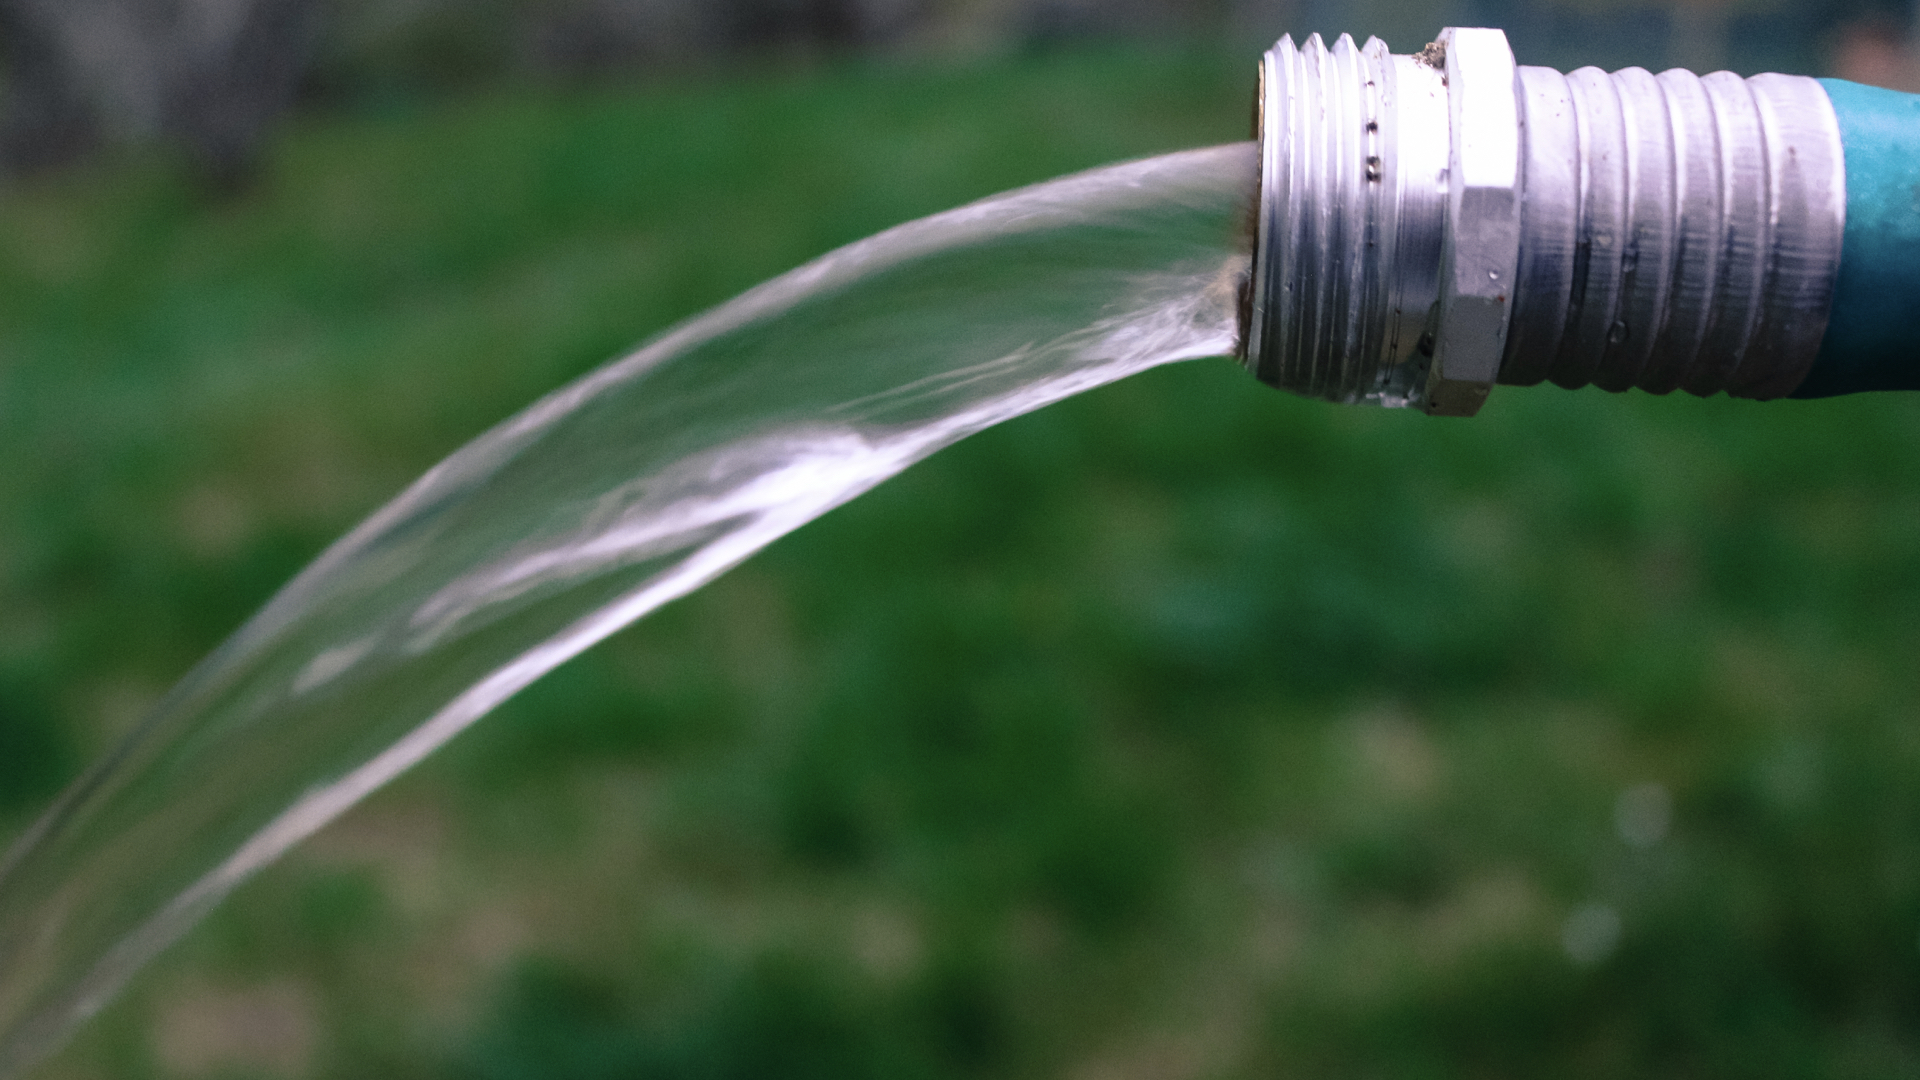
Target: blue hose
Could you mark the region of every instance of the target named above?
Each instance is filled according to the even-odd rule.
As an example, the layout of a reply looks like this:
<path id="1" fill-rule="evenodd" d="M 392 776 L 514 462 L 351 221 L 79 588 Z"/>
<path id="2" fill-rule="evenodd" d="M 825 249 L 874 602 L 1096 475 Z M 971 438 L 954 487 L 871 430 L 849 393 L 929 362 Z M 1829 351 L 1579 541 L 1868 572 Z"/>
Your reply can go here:
<path id="1" fill-rule="evenodd" d="M 1813 399 L 1868 390 L 1920 390 L 1920 352 L 1912 329 L 1920 323 L 1920 96 L 1833 79 L 1822 79 L 1840 124 L 1846 175 L 1846 213 L 1841 260 L 1827 329 L 1812 368 L 1792 397 Z"/>

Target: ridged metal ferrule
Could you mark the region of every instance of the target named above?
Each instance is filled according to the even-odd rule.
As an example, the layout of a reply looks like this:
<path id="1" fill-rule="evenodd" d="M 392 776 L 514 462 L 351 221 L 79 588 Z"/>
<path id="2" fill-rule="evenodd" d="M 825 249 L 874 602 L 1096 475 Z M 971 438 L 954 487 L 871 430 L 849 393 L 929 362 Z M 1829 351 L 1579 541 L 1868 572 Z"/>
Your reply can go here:
<path id="1" fill-rule="evenodd" d="M 1471 415 L 1494 382 L 1713 393 L 1765 398 L 1790 394 L 1805 376 L 1824 334 L 1845 220 L 1845 177 L 1837 121 L 1821 85 L 1792 76 L 1580 71 L 1515 66 L 1499 30 L 1449 29 L 1420 55 L 1394 56 L 1376 39 L 1359 49 L 1344 35 L 1329 51 L 1316 35 L 1299 48 L 1285 38 L 1263 59 L 1260 111 L 1262 179 L 1243 351 L 1249 368 L 1273 385 L 1327 400 L 1421 407 L 1439 414 Z"/>

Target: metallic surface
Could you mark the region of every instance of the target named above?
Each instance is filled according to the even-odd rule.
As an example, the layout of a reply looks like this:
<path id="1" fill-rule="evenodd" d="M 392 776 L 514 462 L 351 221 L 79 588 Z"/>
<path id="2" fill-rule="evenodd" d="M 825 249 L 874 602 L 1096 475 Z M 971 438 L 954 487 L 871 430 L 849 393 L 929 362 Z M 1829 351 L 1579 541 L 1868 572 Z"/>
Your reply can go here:
<path id="1" fill-rule="evenodd" d="M 1565 76 L 1547 68 L 1519 68 L 1525 116 L 1526 168 L 1521 277 L 1500 382 L 1648 390 L 1770 398 L 1791 393 L 1806 376 L 1825 329 L 1845 217 L 1845 178 L 1837 122 L 1823 88 L 1815 80 L 1781 75 L 1738 76 L 1669 70 L 1657 76 L 1632 68 L 1608 75 L 1588 67 Z"/>
<path id="2" fill-rule="evenodd" d="M 1825 92 L 1815 80 L 1777 75 L 1574 71 L 1516 66 L 1499 30 L 1450 29 L 1418 56 L 1393 56 L 1378 39 L 1357 50 L 1345 35 L 1329 51 L 1316 35 L 1299 48 L 1285 38 L 1262 61 L 1262 183 L 1244 349 L 1247 365 L 1272 384 L 1326 400 L 1420 407 L 1437 414 L 1470 415 L 1494 383 L 1536 383 L 1773 397 L 1791 393 L 1807 373 L 1825 330 L 1845 217 L 1845 178 L 1837 122 Z"/>
<path id="3" fill-rule="evenodd" d="M 1500 373 L 1520 247 L 1522 145 L 1516 64 L 1501 30 L 1450 27 L 1435 43 L 1444 51 L 1449 123 L 1448 209 L 1442 258 L 1440 303 L 1435 328 L 1435 358 L 1419 403 L 1435 415 L 1474 415 Z"/>
<path id="4" fill-rule="evenodd" d="M 1345 35 L 1329 51 L 1316 34 L 1297 50 L 1288 37 L 1266 55 L 1261 71 L 1262 190 L 1245 355 L 1258 376 L 1277 385 L 1334 401 L 1409 405 L 1425 377 L 1432 350 L 1423 340 L 1438 295 L 1447 193 L 1447 102 L 1443 73 L 1422 59 L 1391 55 L 1377 39 L 1361 50 Z"/>

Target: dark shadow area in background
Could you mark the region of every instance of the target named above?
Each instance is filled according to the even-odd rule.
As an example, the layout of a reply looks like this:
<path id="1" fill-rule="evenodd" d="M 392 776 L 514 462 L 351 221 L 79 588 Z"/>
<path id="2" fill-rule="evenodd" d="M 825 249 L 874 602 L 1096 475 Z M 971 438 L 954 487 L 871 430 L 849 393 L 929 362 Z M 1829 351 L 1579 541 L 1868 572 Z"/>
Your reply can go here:
<path id="1" fill-rule="evenodd" d="M 1228 43 L 1251 54 L 1282 31 L 1385 35 L 1395 47 L 1410 51 L 1443 23 L 1504 26 L 1524 63 L 1582 65 L 1820 72 L 1847 27 L 1874 26 L 1902 33 L 1911 14 L 1889 0 L 1784 0 L 1754 9 L 1714 0 L 1674 5 L 1521 3 L 1516 0 L 1467 0 L 1440 8 L 1411 8 L 1380 0 L 772 0 L 91 0 L 0 0 L 0 62 L 5 72 L 4 105 L 0 105 L 0 165 L 17 176 L 44 173 L 111 145 L 167 142 L 181 149 L 204 183 L 216 191 L 235 189 L 256 169 L 264 140 L 296 100 L 317 109 L 394 108 L 396 104 L 516 81 L 570 82 L 658 77 L 664 73 L 763 66 L 859 55 L 886 56 L 911 64 L 1125 39 Z"/>

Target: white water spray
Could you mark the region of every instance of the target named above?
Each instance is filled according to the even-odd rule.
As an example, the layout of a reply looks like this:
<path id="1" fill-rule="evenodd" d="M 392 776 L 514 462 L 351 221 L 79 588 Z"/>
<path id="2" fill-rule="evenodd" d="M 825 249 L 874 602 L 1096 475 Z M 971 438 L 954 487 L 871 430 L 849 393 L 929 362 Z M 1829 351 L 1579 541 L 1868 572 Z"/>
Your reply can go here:
<path id="1" fill-rule="evenodd" d="M 544 673 L 666 602 L 689 593 L 776 539 L 950 443 L 1000 422 L 1159 364 L 1231 352 L 1237 336 L 1237 292 L 1247 266 L 1245 228 L 1255 175 L 1255 146 L 1244 144 L 1176 154 L 1059 179 L 911 223 L 847 247 L 753 290 L 543 399 L 448 458 L 322 555 L 168 694 L 122 745 L 78 780 L 0 862 L 0 1080 L 24 1073 L 239 883 Z"/>

